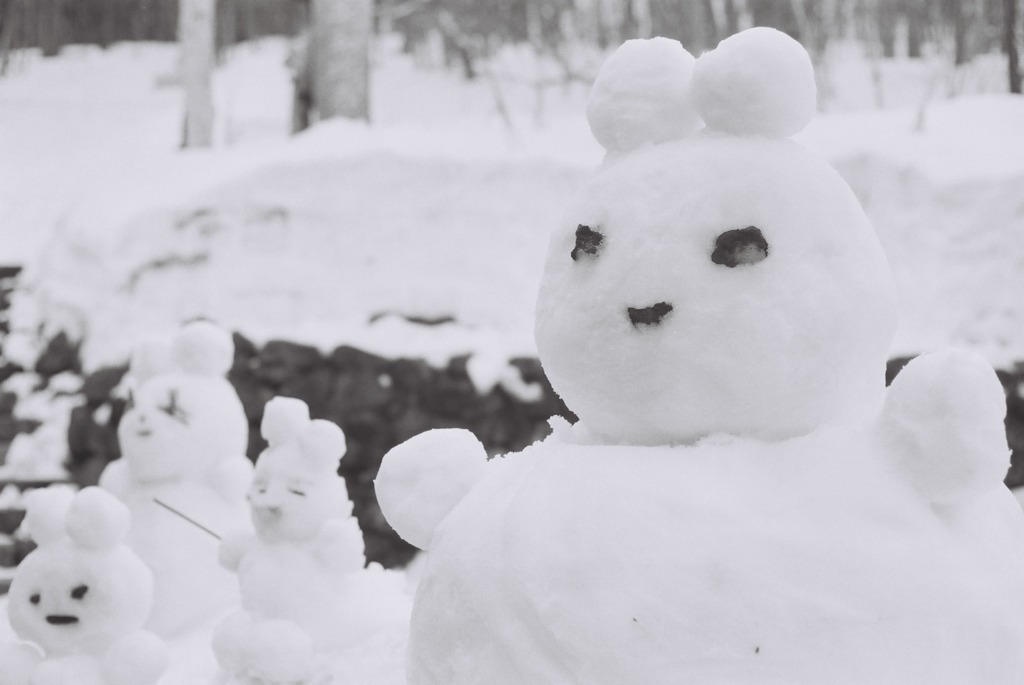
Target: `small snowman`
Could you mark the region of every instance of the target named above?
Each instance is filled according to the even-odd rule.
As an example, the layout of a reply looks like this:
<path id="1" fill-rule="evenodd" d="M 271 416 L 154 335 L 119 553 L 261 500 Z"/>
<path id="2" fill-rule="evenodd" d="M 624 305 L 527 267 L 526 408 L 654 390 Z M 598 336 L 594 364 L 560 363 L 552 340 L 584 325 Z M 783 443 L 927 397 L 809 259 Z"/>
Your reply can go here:
<path id="1" fill-rule="evenodd" d="M 392 592 L 394 579 L 376 564 L 365 570 L 364 542 L 344 482 L 336 471 L 347 446 L 341 429 L 330 421 L 310 419 L 307 405 L 299 399 L 277 397 L 266 405 L 261 429 L 269 447 L 259 456 L 249 497 L 255 534 L 240 533 L 227 536 L 220 547 L 220 560 L 226 568 L 237 573 L 243 610 L 225 619 L 216 629 L 213 645 L 226 682 L 270 684 L 330 683 L 335 669 L 331 661 L 346 650 L 367 643 L 380 628 L 396 625 L 394 608 L 401 615 L 401 599 Z"/>
<path id="2" fill-rule="evenodd" d="M 0 683 L 7 685 L 152 685 L 158 681 L 166 666 L 166 647 L 158 637 L 142 629 L 152 604 L 153 578 L 149 569 L 124 543 L 131 517 L 125 505 L 99 488 L 91 487 L 74 494 L 67 490 L 35 491 L 28 496 L 26 526 L 38 546 L 18 567 L 10 588 L 8 607 L 9 620 L 17 635 L 28 642 L 0 646 Z"/>
<path id="3" fill-rule="evenodd" d="M 225 376 L 232 363 L 234 348 L 230 334 L 208 321 L 187 323 L 171 340 L 158 340 L 141 345 L 133 355 L 130 372 L 133 385 L 128 406 L 117 430 L 123 457 L 107 465 L 99 484 L 126 503 L 133 514 L 129 544 L 155 572 L 155 604 L 148 627 L 164 637 L 181 633 L 238 602 L 234 578 L 217 564 L 217 540 L 209 533 L 246 525 L 248 515 L 245 494 L 252 478 L 252 464 L 245 455 L 249 427 L 239 397 Z"/>
<path id="4" fill-rule="evenodd" d="M 608 152 L 600 171 L 585 184 L 552 237 L 538 300 L 535 331 L 539 356 L 552 385 L 580 419 L 574 426 L 555 419 L 551 436 L 523 451 L 488 461 L 481 444 L 465 430 L 429 431 L 388 452 L 375 482 L 386 518 L 405 539 L 429 552 L 413 608 L 407 669 L 410 685 L 558 683 L 727 683 L 731 685 L 850 683 L 1024 683 L 1024 517 L 1002 482 L 1009 461 L 1002 421 L 1004 396 L 992 368 L 972 353 L 952 351 L 928 354 L 909 364 L 888 390 L 884 384 L 885 362 L 897 321 L 893 283 L 882 250 L 852 191 L 832 168 L 788 138 L 802 130 L 816 111 L 813 68 L 804 48 L 779 31 L 755 27 L 724 40 L 697 60 L 676 41 L 660 38 L 627 42 L 606 62 L 592 89 L 587 112 L 593 134 Z"/>

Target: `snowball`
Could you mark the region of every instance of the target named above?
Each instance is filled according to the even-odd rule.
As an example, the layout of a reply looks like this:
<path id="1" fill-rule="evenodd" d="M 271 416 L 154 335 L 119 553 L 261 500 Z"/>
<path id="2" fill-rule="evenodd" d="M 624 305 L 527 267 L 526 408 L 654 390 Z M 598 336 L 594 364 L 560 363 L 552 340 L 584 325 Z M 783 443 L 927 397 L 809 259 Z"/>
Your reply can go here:
<path id="1" fill-rule="evenodd" d="M 73 489 L 66 487 L 48 487 L 50 488 L 30 490 L 24 496 L 26 515 L 22 525 L 31 538 L 39 544 L 53 542 L 65 535 L 64 522 L 75 493 Z"/>
<path id="2" fill-rule="evenodd" d="M 898 374 L 888 392 L 882 420 L 887 437 L 895 443 L 898 466 L 904 476 L 933 503 L 947 504 L 969 495 L 979 495 L 1001 486 L 1009 465 L 1009 454 L 1003 422 L 1006 411 L 1005 396 L 1001 385 L 991 366 L 978 354 L 960 350 L 950 350 L 917 357 Z"/>
<path id="3" fill-rule="evenodd" d="M 286 397 L 274 397 L 266 404 L 261 424 L 261 435 L 273 446 L 296 438 L 301 431 L 310 423 L 308 407 L 305 403 L 298 399 Z"/>
<path id="4" fill-rule="evenodd" d="M 696 131 L 701 124 L 689 89 L 695 59 L 678 41 L 660 37 L 646 40 L 640 39 L 627 41 L 606 61 L 592 87 L 587 105 L 587 118 L 593 135 L 609 152 L 626 152 L 646 145 L 686 136 Z"/>
<path id="5" fill-rule="evenodd" d="M 109 493 L 97 487 L 87 487 L 77 494 L 70 506 L 66 524 L 67 533 L 76 544 L 91 549 L 103 549 L 115 547 L 122 542 L 128 532 L 131 522 L 131 517 L 128 508 Z"/>
<path id="6" fill-rule="evenodd" d="M 896 325 L 895 289 L 882 248 L 851 190 L 832 168 L 791 141 L 727 136 L 697 136 L 632 153 L 603 168 L 570 205 L 551 242 L 537 301 L 535 334 L 540 358 L 552 386 L 585 426 L 609 442 L 655 445 L 689 443 L 714 433 L 777 439 L 804 434 L 827 422 L 868 415 L 883 402 L 884 364 Z M 768 244 L 766 259 L 730 267 L 713 261 L 717 241 L 725 232 L 756 226 Z M 598 254 L 584 261 L 571 259 L 580 224 L 604 235 Z M 628 310 L 670 305 L 673 309 L 656 324 L 633 324 Z"/>
<path id="7" fill-rule="evenodd" d="M 334 423 L 324 420 L 313 420 L 301 437 L 303 452 L 322 469 L 335 470 L 346 449 L 346 442 L 342 430 Z"/>
<path id="8" fill-rule="evenodd" d="M 231 369 L 234 355 L 234 343 L 230 333 L 209 321 L 200 320 L 186 324 L 173 339 L 173 347 L 175 359 L 180 368 L 189 373 L 205 375 L 224 375 Z"/>
<path id="9" fill-rule="evenodd" d="M 481 443 L 471 432 L 460 429 L 436 429 L 422 433 L 394 448 L 385 455 L 374 483 L 378 500 L 388 522 L 403 539 L 422 549 L 428 549 L 437 526 L 473 485 L 482 473 L 487 461 L 486 451 Z"/>
<path id="10" fill-rule="evenodd" d="M 814 115 L 816 108 L 816 87 L 811 59 L 805 49 L 796 40 L 775 29 L 757 26 L 722 40 L 715 49 L 701 56 L 696 63 L 693 76 L 693 91 L 700 114 L 709 128 L 736 135 L 760 135 L 770 137 L 788 137 L 802 130 Z"/>

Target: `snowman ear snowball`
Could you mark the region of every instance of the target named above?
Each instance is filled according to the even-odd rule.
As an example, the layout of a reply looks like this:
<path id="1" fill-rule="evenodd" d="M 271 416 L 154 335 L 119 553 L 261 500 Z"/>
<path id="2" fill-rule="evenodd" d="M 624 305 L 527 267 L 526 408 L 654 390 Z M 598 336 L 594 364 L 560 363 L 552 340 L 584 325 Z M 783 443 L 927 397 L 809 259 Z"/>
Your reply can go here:
<path id="1" fill-rule="evenodd" d="M 695 59 L 677 40 L 659 38 L 627 40 L 608 59 L 602 67 L 591 89 L 587 105 L 587 118 L 594 137 L 609 152 L 625 152 L 669 140 L 687 137 L 701 126 L 690 87 Z"/>
<path id="2" fill-rule="evenodd" d="M 274 397 L 265 404 L 263 417 L 261 423 L 261 434 L 271 447 L 282 444 L 298 437 L 310 423 L 310 418 L 307 404 L 300 399 L 285 397 Z"/>
<path id="3" fill-rule="evenodd" d="M 231 369 L 234 356 L 234 342 L 230 333 L 210 321 L 198 320 L 186 324 L 175 336 L 173 342 L 174 361 L 184 371 L 198 375 L 223 376 Z"/>
<path id="4" fill-rule="evenodd" d="M 814 116 L 816 109 L 816 86 L 811 58 L 801 44 L 783 32 L 768 27 L 755 27 L 726 38 L 713 50 L 701 56 L 696 62 L 693 75 L 693 90 L 697 108 L 709 129 L 735 135 L 757 135 L 773 138 L 785 138 L 800 132 Z"/>
<path id="5" fill-rule="evenodd" d="M 324 420 L 312 420 L 300 438 L 303 452 L 318 466 L 325 467 L 335 470 L 346 450 L 346 440 L 340 427 L 330 421 Z"/>
<path id="6" fill-rule="evenodd" d="M 109 549 L 117 546 L 126 538 L 130 527 L 131 517 L 128 507 L 112 495 L 98 487 L 93 486 L 84 488 L 72 500 L 67 515 L 65 526 L 68 535 L 76 544 L 89 549 Z"/>

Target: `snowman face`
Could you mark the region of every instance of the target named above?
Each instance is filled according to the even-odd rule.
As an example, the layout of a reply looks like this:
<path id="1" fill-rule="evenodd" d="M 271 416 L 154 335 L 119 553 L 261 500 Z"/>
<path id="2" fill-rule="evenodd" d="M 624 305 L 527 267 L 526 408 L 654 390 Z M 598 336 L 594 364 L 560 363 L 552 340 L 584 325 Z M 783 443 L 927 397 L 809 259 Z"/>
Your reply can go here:
<path id="1" fill-rule="evenodd" d="M 253 523 L 260 537 L 269 542 L 301 542 L 311 540 L 328 519 L 346 517 L 352 511 L 343 480 L 335 474 L 311 467 L 301 453 L 295 441 L 265 451 L 257 462 L 253 484 L 249 492 Z"/>
<path id="2" fill-rule="evenodd" d="M 91 551 L 84 550 L 66 540 L 37 549 L 19 565 L 10 589 L 9 615 L 12 626 L 19 636 L 39 645 L 50 655 L 101 652 L 120 637 L 143 626 L 152 602 L 152 576 L 148 568 L 125 548 Z"/>
<path id="3" fill-rule="evenodd" d="M 895 324 L 893 291 L 885 258 L 857 201 L 835 171 L 789 141 L 707 135 L 660 145 L 612 161 L 581 193 L 552 241 L 537 306 L 536 339 L 542 362 L 557 392 L 590 428 L 611 441 L 641 444 L 684 444 L 716 432 L 774 439 L 807 433 L 822 423 L 878 405 L 884 385 L 884 362 Z"/>
<path id="4" fill-rule="evenodd" d="M 169 373 L 153 377 L 133 390 L 128 409 L 119 424 L 118 435 L 123 453 L 135 478 L 144 482 L 152 482 L 199 476 L 222 459 L 244 453 L 247 439 L 247 422 L 237 394 L 225 379 L 177 373 Z"/>

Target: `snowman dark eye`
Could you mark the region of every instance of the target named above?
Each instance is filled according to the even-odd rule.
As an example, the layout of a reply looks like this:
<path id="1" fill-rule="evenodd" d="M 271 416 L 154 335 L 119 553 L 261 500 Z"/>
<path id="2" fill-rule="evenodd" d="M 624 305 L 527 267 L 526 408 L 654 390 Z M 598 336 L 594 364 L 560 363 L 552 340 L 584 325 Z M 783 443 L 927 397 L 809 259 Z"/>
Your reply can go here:
<path id="1" fill-rule="evenodd" d="M 582 257 L 588 256 L 592 258 L 597 256 L 600 247 L 604 238 L 603 234 L 585 225 L 581 224 L 576 228 L 575 239 L 575 245 L 570 255 L 573 260 L 577 261 Z"/>
<path id="2" fill-rule="evenodd" d="M 759 228 L 752 226 L 744 228 L 725 231 L 716 238 L 714 250 L 710 258 L 713 263 L 732 268 L 741 265 L 758 263 L 768 257 L 768 244 Z"/>
<path id="3" fill-rule="evenodd" d="M 71 590 L 70 595 L 73 599 L 80 600 L 84 598 L 88 591 L 88 586 L 84 584 L 80 584 Z"/>
<path id="4" fill-rule="evenodd" d="M 41 595 L 39 593 L 35 593 L 30 596 L 29 600 L 31 604 L 36 605 L 40 603 L 41 599 Z"/>

